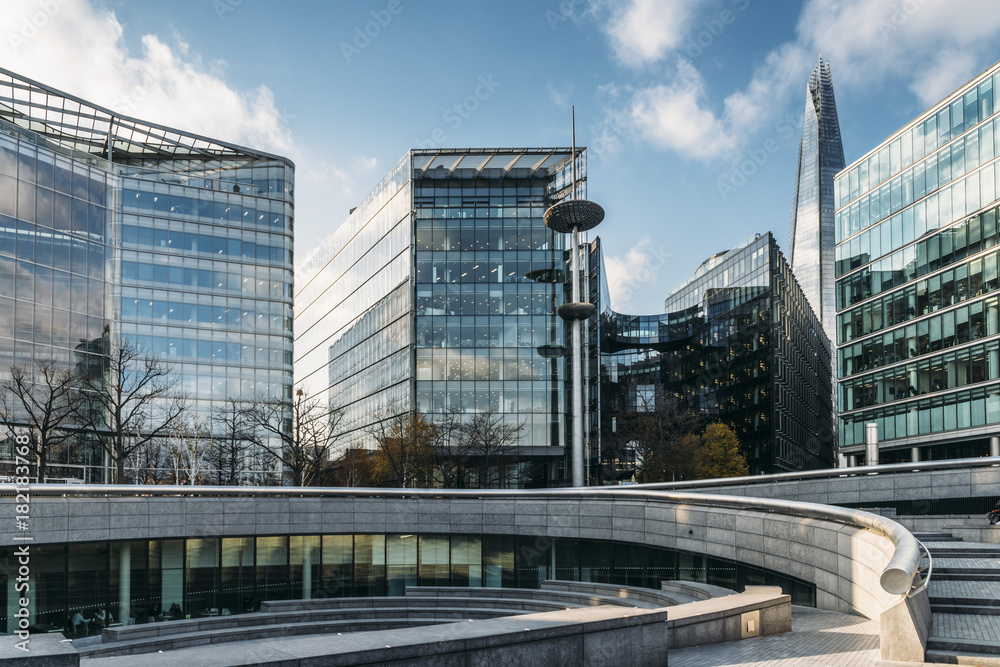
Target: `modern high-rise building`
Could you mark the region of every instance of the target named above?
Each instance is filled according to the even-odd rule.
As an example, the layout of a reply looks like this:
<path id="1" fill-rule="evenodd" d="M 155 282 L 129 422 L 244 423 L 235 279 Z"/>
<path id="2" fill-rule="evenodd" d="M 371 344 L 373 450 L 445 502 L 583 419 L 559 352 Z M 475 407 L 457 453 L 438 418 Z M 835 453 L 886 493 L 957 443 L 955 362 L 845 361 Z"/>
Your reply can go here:
<path id="1" fill-rule="evenodd" d="M 130 339 L 168 365 L 195 412 L 205 418 L 221 398 L 264 394 L 292 398 L 292 283 L 293 165 L 288 159 L 128 117 L 0 68 L 0 286 L 0 374 L 12 363 L 23 364 L 39 358 L 99 368 L 109 340 Z M 50 461 L 50 475 L 102 481 L 107 464 L 99 448 L 71 445 Z M 10 460 L 9 441 L 0 460 Z"/>
<path id="2" fill-rule="evenodd" d="M 821 59 L 809 78 L 805 107 L 803 133 L 799 150 L 789 238 L 789 261 L 803 292 L 819 319 L 830 340 L 835 340 L 834 254 L 835 242 L 834 217 L 834 177 L 845 167 L 845 161 L 833 88 L 829 62 Z"/>
<path id="3" fill-rule="evenodd" d="M 838 364 L 841 450 L 855 463 L 865 459 L 865 426 L 873 422 L 879 428 L 881 462 L 936 459 L 1000 453 L 1000 323 L 998 319 L 998 264 L 1000 168 L 997 163 L 1000 146 L 1000 62 L 913 120 L 840 174 L 835 181 Z"/>
<path id="4" fill-rule="evenodd" d="M 757 474 L 833 467 L 835 450 L 831 396 L 830 343 L 770 232 L 749 238 L 732 249 L 709 257 L 690 278 L 668 294 L 662 315 L 636 316 L 614 312 L 605 298 L 600 301 L 600 332 L 590 340 L 600 340 L 599 427 L 595 429 L 603 440 L 613 436 L 622 425 L 640 413 L 659 409 L 661 400 L 726 423 L 735 430 L 752 474 Z M 600 243 L 594 243 L 591 264 L 599 263 Z M 590 446 L 595 458 L 600 442 Z"/>
<path id="5" fill-rule="evenodd" d="M 542 353 L 566 344 L 563 324 L 554 311 L 566 298 L 564 237 L 547 229 L 542 219 L 546 209 L 569 194 L 571 153 L 568 149 L 426 149 L 409 151 L 305 264 L 296 296 L 296 385 L 346 410 L 341 447 L 374 447 L 371 428 L 389 417 L 417 409 L 434 422 L 456 414 L 463 419 L 489 408 L 523 429 L 505 483 L 516 484 L 529 476 L 537 483 L 559 484 L 565 477 L 565 359 L 546 356 Z M 578 155 L 579 193 L 585 186 L 585 155 Z"/>

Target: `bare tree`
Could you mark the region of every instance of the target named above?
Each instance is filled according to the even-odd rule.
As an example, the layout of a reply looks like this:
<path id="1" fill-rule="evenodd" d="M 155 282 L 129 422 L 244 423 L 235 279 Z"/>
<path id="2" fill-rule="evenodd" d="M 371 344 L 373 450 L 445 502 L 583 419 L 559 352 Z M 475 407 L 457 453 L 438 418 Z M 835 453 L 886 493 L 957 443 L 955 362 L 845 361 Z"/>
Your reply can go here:
<path id="1" fill-rule="evenodd" d="M 324 475 L 323 485 L 353 487 L 362 487 L 373 486 L 375 482 L 373 468 L 372 453 L 368 450 L 356 448 L 348 448 L 337 459 L 332 462 L 328 470 L 328 474 Z"/>
<path id="2" fill-rule="evenodd" d="M 80 390 L 74 403 L 73 416 L 78 424 L 93 432 L 101 443 L 111 462 L 114 483 L 126 483 L 126 462 L 134 452 L 163 438 L 174 428 L 186 411 L 185 401 L 176 391 L 177 382 L 169 376 L 169 367 L 127 338 L 111 343 L 106 358 L 107 365 L 106 372 L 81 379 Z"/>
<path id="3" fill-rule="evenodd" d="M 468 459 L 468 468 L 476 474 L 478 488 L 504 488 L 506 480 L 505 471 L 509 463 L 519 455 L 520 443 L 523 424 L 508 422 L 493 404 L 486 409 L 476 413 L 459 427 L 461 446 Z"/>
<path id="4" fill-rule="evenodd" d="M 377 446 L 374 462 L 374 470 L 375 478 L 384 485 L 405 488 L 413 488 L 419 482 L 425 485 L 430 477 L 436 460 L 435 445 L 439 437 L 434 425 L 420 412 L 399 412 L 390 408 L 389 414 L 368 429 Z"/>
<path id="5" fill-rule="evenodd" d="M 258 451 L 254 430 L 248 415 L 247 407 L 239 397 L 228 397 L 214 408 L 211 417 L 212 430 L 214 434 L 211 447 L 207 454 L 207 458 L 214 473 L 216 483 L 220 485 L 238 486 L 244 482 L 253 469 L 256 458 L 254 454 Z"/>
<path id="6" fill-rule="evenodd" d="M 160 441 L 148 441 L 140 447 L 132 451 L 128 457 L 126 465 L 132 482 L 142 484 L 161 484 L 167 482 L 169 475 L 168 467 L 169 463 L 167 459 L 165 449 Z"/>
<path id="7" fill-rule="evenodd" d="M 200 475 L 204 474 L 208 465 L 207 456 L 212 446 L 211 431 L 207 422 L 196 418 L 178 420 L 167 436 L 165 449 L 173 471 L 173 483 L 181 484 L 185 478 L 190 484 L 197 484 Z"/>
<path id="8" fill-rule="evenodd" d="M 0 383 L 0 422 L 13 438 L 15 425 L 23 425 L 29 429 L 28 446 L 36 464 L 37 482 L 44 482 L 49 459 L 55 449 L 76 436 L 71 428 L 73 420 L 73 399 L 76 383 L 76 377 L 71 369 L 59 365 L 52 359 L 39 359 L 29 366 L 10 365 L 7 370 L 8 378 Z"/>
<path id="9" fill-rule="evenodd" d="M 679 398 L 650 385 L 624 385 L 624 391 L 635 395 L 635 402 L 616 415 L 614 432 L 605 432 L 602 440 L 605 463 L 614 477 L 635 476 L 641 482 L 669 481 L 690 478 L 694 471 L 695 464 L 691 442 L 686 436 L 697 436 L 705 425 L 705 417 L 684 405 Z"/>
<path id="10" fill-rule="evenodd" d="M 267 439 L 278 440 L 279 448 L 270 449 L 273 456 L 281 462 L 292 486 L 310 486 L 318 483 L 323 469 L 328 464 L 339 433 L 339 426 L 344 416 L 344 410 L 332 406 L 317 398 L 311 398 L 300 389 L 291 403 L 276 397 L 260 396 L 246 404 L 246 417 L 254 435 L 254 440 L 259 447 L 264 447 Z"/>

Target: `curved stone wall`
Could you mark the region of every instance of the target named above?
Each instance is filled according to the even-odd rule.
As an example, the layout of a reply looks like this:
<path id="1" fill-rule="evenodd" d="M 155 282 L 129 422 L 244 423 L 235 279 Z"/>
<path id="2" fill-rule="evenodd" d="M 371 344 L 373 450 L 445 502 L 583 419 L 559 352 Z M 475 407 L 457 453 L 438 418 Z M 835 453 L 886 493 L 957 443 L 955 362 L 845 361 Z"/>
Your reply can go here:
<path id="1" fill-rule="evenodd" d="M 875 530 L 837 520 L 794 514 L 793 503 L 784 503 L 787 512 L 737 507 L 752 500 L 728 499 L 734 506 L 723 506 L 720 497 L 659 493 L 595 491 L 572 498 L 558 492 L 467 493 L 378 491 L 333 492 L 315 497 L 291 497 L 292 489 L 275 490 L 283 495 L 269 498 L 266 489 L 239 489 L 240 495 L 200 496 L 223 491 L 217 487 L 192 488 L 156 489 L 156 495 L 96 497 L 80 487 L 71 489 L 88 495 L 56 497 L 37 496 L 56 489 L 35 487 L 31 505 L 31 535 L 33 544 L 199 537 L 254 536 L 277 534 L 386 533 L 398 532 L 511 535 L 609 540 L 668 548 L 727 559 L 786 574 L 816 584 L 818 607 L 843 612 L 856 612 L 877 619 L 880 612 L 899 598 L 879 586 L 880 577 L 897 549 L 890 537 Z M 18 545 L 13 532 L 0 534 L 0 545 Z"/>

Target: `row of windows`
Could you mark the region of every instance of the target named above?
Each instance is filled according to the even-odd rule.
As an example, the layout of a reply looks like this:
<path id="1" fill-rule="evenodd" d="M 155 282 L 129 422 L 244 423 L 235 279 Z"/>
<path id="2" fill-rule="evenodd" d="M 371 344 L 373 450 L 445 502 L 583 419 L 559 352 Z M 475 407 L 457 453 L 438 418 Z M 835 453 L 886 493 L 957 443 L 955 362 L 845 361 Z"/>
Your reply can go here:
<path id="1" fill-rule="evenodd" d="M 703 299 L 731 286 L 766 286 L 770 284 L 770 277 L 767 271 L 762 271 L 769 263 L 767 236 L 738 252 L 730 251 L 731 257 L 725 257 L 719 265 L 700 269 L 697 273 L 707 272 L 707 275 L 697 275 L 684 283 L 666 298 L 664 308 L 665 312 L 674 312 L 701 305 Z"/>
<path id="2" fill-rule="evenodd" d="M 424 198 L 416 197 L 414 203 L 416 220 L 499 220 L 504 219 L 509 222 L 515 219 L 541 218 L 547 206 L 542 200 L 527 202 L 514 197 L 494 198 L 482 198 L 478 203 L 467 203 L 461 198 Z"/>
<path id="3" fill-rule="evenodd" d="M 124 624 L 149 624 L 175 604 L 192 618 L 258 611 L 260 601 L 271 600 L 360 596 L 403 595 L 407 586 L 441 586 L 538 588 L 544 580 L 558 579 L 657 588 L 663 580 L 698 581 L 741 591 L 747 585 L 779 585 L 795 604 L 815 606 L 815 586 L 764 570 L 724 560 L 639 545 L 586 540 L 484 535 L 385 534 L 323 535 L 204 538 L 32 546 L 33 593 L 30 622 L 71 634 L 70 619 L 77 610 L 107 609 L 113 619 Z M 7 605 L 0 609 L 0 633 L 13 633 L 17 624 Z M 14 547 L 0 550 L 0 566 L 14 572 L 18 565 Z"/>
<path id="4" fill-rule="evenodd" d="M 417 315 L 552 315 L 561 301 L 562 286 L 556 289 L 548 285 L 523 283 L 515 285 L 494 286 L 486 284 L 472 285 L 449 285 L 439 284 L 432 287 L 422 286 L 417 287 L 416 306 Z"/>
<path id="5" fill-rule="evenodd" d="M 123 207 L 125 211 L 152 212 L 161 216 L 196 218 L 206 221 L 213 221 L 231 226 L 283 229 L 291 230 L 291 221 L 280 211 L 273 211 L 281 205 L 249 197 L 231 197 L 228 202 L 223 195 L 223 201 L 214 200 L 220 197 L 192 190 L 192 194 L 206 195 L 212 199 L 148 192 L 127 188 L 123 192 Z"/>
<path id="6" fill-rule="evenodd" d="M 1000 171 L 991 166 L 959 183 L 907 209 L 837 247 L 835 253 L 836 269 L 839 276 L 909 244 L 941 226 L 948 226 L 956 219 L 985 205 L 992 205 L 996 201 L 997 183 Z M 992 211 L 975 216 L 970 224 L 954 227 L 956 231 L 961 229 L 978 239 L 995 234 L 996 226 L 993 216 L 996 211 Z M 949 207 L 947 216 L 944 210 L 947 200 L 954 194 L 953 190 L 965 188 L 965 195 L 958 194 L 966 203 L 960 207 L 957 202 Z M 974 183 L 976 187 L 966 187 Z"/>
<path id="7" fill-rule="evenodd" d="M 51 230 L 55 229 L 61 232 L 72 232 L 98 239 L 103 239 L 105 235 L 106 209 L 101 205 L 42 188 L 26 182 L 19 182 L 0 174 L 0 215 L 14 217 L 26 223 L 36 223 Z"/>
<path id="8" fill-rule="evenodd" d="M 907 206 L 992 160 L 1000 153 L 1000 117 L 958 140 L 949 146 L 862 197 L 849 208 L 842 209 L 837 215 L 838 240 L 843 240 Z"/>
<path id="9" fill-rule="evenodd" d="M 428 414 L 469 413 L 483 412 L 491 409 L 504 414 L 504 421 L 511 424 L 519 424 L 525 419 L 522 415 L 534 413 L 561 416 L 561 401 L 555 397 L 559 402 L 553 412 L 553 391 L 550 383 L 539 382 L 417 382 L 417 408 Z M 537 446 L 561 443 L 550 442 L 543 430 L 544 441 L 522 440 L 521 444 Z"/>
<path id="10" fill-rule="evenodd" d="M 416 261 L 416 280 L 417 284 L 438 283 L 506 283 L 531 282 L 562 283 L 562 254 L 546 251 L 521 251 L 517 252 L 450 252 L 418 253 Z"/>
<path id="11" fill-rule="evenodd" d="M 1000 330 L 997 311 L 997 298 L 979 301 L 895 330 L 842 348 L 839 355 L 840 363 L 840 376 L 844 377 L 951 347 L 997 334 Z"/>
<path id="12" fill-rule="evenodd" d="M 514 180 L 488 179 L 482 180 L 478 179 L 474 182 L 459 180 L 431 181 L 417 179 L 414 191 L 416 197 L 453 197 L 474 198 L 488 197 L 495 199 L 505 196 L 509 197 L 544 196 L 546 192 L 546 179 L 518 179 Z"/>
<path id="13" fill-rule="evenodd" d="M 911 165 L 989 117 L 1000 104 L 1000 74 L 995 74 L 992 78 L 988 78 L 929 117 L 908 130 L 838 178 L 835 183 L 835 199 L 838 208 Z"/>
<path id="14" fill-rule="evenodd" d="M 107 174 L 102 171 L 54 154 L 51 151 L 17 142 L 3 135 L 0 139 L 0 172 L 28 184 L 36 184 L 42 188 L 93 203 L 99 206 L 105 206 Z"/>
<path id="15" fill-rule="evenodd" d="M 540 357 L 535 349 L 508 349 L 499 350 L 441 349 L 416 349 L 416 362 L 417 380 L 450 381 L 490 381 L 533 380 L 548 381 L 562 377 L 564 363 Z"/>
<path id="16" fill-rule="evenodd" d="M 840 446 L 864 445 L 864 427 L 866 423 L 878 423 L 881 441 L 900 438 L 920 436 L 960 429 L 1000 423 L 1000 385 L 993 386 L 920 400 L 896 406 L 888 406 L 872 410 L 863 411 L 841 418 Z"/>
<path id="17" fill-rule="evenodd" d="M 292 264 L 292 250 L 286 250 L 283 246 L 273 246 L 266 243 L 210 235 L 124 225 L 122 229 L 122 239 L 124 246 L 142 249 L 151 248 L 163 251 L 171 251 L 200 254 L 217 258 L 234 259 L 241 259 L 246 262 L 281 264 Z"/>
<path id="18" fill-rule="evenodd" d="M 982 344 L 925 359 L 861 377 L 841 381 L 838 386 L 840 397 L 840 411 L 845 412 L 878 404 L 901 400 L 924 394 L 953 389 L 990 380 L 1000 379 L 996 342 L 992 344 Z"/>
<path id="19" fill-rule="evenodd" d="M 292 330 L 292 318 L 276 313 L 259 312 L 246 308 L 207 305 L 123 297 L 121 301 L 121 319 L 128 320 L 159 321 L 165 323 L 201 325 L 205 328 L 217 327 L 221 329 L 241 330 L 249 332 Z"/>
<path id="20" fill-rule="evenodd" d="M 75 346 L 79 344 L 81 339 L 100 337 L 104 323 L 103 314 L 103 301 L 94 301 L 89 304 L 92 309 L 86 313 L 76 312 L 50 307 L 43 302 L 17 301 L 0 296 L 0 335 L 42 345 Z M 77 308 L 87 307 L 88 303 L 81 303 Z M 6 369 L 4 363 L 0 368 Z"/>
<path id="21" fill-rule="evenodd" d="M 536 348 L 543 345 L 562 343 L 561 321 L 554 316 L 466 316 L 449 318 L 429 317 L 418 317 L 416 327 L 416 343 L 418 347 L 439 348 L 468 348 L 527 347 Z"/>
<path id="22" fill-rule="evenodd" d="M 15 226 L 10 218 L 0 218 L 0 258 L 7 257 L 11 263 L 16 258 L 20 264 L 27 266 L 33 263 L 41 267 L 54 267 L 61 270 L 96 278 L 104 278 L 106 249 L 103 244 L 52 231 L 29 223 L 19 222 Z"/>
<path id="23" fill-rule="evenodd" d="M 1000 253 L 993 253 L 907 286 L 902 289 L 838 315 L 838 326 L 839 342 L 844 343 L 921 316 L 992 291 L 1000 287 L 1000 282 L 995 279 Z"/>
<path id="24" fill-rule="evenodd" d="M 272 298 L 291 297 L 291 285 L 285 281 L 256 278 L 222 270 L 197 269 L 142 262 L 122 261 L 122 280 L 143 283 L 149 283 L 166 288 L 170 286 L 191 288 L 200 291 L 209 290 L 262 297 L 270 296 Z M 229 267 L 239 267 L 235 263 Z"/>
<path id="25" fill-rule="evenodd" d="M 977 222 L 967 226 L 963 224 L 935 235 L 926 240 L 897 252 L 837 282 L 837 306 L 839 310 L 914 280 L 918 277 L 961 261 L 971 253 L 990 247 L 997 243 L 998 236 L 994 215 L 983 215 L 982 238 L 978 233 L 966 234 L 969 229 L 976 231 L 980 228 Z M 996 288 L 997 270 L 997 254 L 989 254 L 983 260 L 982 281 L 987 290 Z M 979 293 L 977 289 L 967 293 L 973 295 Z M 970 271 L 970 276 L 978 272 Z"/>
<path id="26" fill-rule="evenodd" d="M 555 234 L 544 226 L 539 219 L 519 219 L 515 225 L 513 220 L 493 221 L 491 226 L 486 220 L 468 221 L 459 220 L 435 221 L 417 219 L 416 224 L 416 250 L 423 251 L 548 250 L 554 249 L 561 250 L 564 246 L 562 234 Z"/>
<path id="27" fill-rule="evenodd" d="M 151 336 L 136 334 L 129 336 L 143 349 L 168 361 L 200 361 L 206 363 L 252 366 L 260 368 L 290 366 L 292 362 L 291 352 L 271 345 L 281 340 L 264 337 L 258 337 L 260 344 L 255 344 L 252 336 L 237 341 L 202 340 L 195 337 L 169 336 Z"/>

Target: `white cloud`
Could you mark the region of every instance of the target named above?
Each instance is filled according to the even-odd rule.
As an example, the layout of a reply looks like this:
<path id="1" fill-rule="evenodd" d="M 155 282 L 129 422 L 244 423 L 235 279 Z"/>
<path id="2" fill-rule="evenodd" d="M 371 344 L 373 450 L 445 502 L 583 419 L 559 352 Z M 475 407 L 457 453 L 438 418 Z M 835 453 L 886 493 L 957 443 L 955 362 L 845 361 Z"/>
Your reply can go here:
<path id="1" fill-rule="evenodd" d="M 958 12 L 952 4 L 927 0 L 886 3 L 882 0 L 844 0 L 834 4 L 811 0 L 802 12 L 798 28 L 799 40 L 831 59 L 836 72 L 838 85 L 853 86 L 871 85 L 891 77 L 906 83 L 923 105 L 928 106 L 948 94 L 977 73 L 977 64 L 995 59 L 995 40 L 1000 27 L 1000 4 L 986 0 L 967 0 Z"/>
<path id="2" fill-rule="evenodd" d="M 612 307 L 618 312 L 627 313 L 635 312 L 636 308 L 644 311 L 649 309 L 648 304 L 636 302 L 633 297 L 642 297 L 645 288 L 659 286 L 658 273 L 665 267 L 671 256 L 665 247 L 653 243 L 647 234 L 623 255 L 605 255 L 604 260 Z"/>
<path id="3" fill-rule="evenodd" d="M 82 0 L 54 0 L 49 3 L 21 2 L 5 8 L 0 18 L 0 60 L 9 69 L 121 113 L 216 138 L 284 154 L 295 152 L 291 134 L 277 109 L 272 92 L 265 85 L 250 91 L 235 90 L 221 78 L 222 65 L 206 66 L 182 41 L 169 45 L 153 34 L 141 37 L 141 54 L 130 54 L 123 43 L 123 27 L 113 12 L 99 9 Z"/>
<path id="4" fill-rule="evenodd" d="M 696 7 L 701 4 L 701 0 L 632 0 L 626 3 L 613 2 L 611 16 L 607 23 L 606 30 L 616 57 L 624 64 L 635 67 L 658 61 L 680 46 L 686 34 L 685 30 Z"/>
<path id="5" fill-rule="evenodd" d="M 928 0 L 887 1 L 883 0 L 805 0 L 794 38 L 770 51 L 756 67 L 747 85 L 713 104 L 707 95 L 704 80 L 692 63 L 680 59 L 677 68 L 667 68 L 658 81 L 634 88 L 609 114 L 625 112 L 631 134 L 639 141 L 650 141 L 689 158 L 710 161 L 724 158 L 754 140 L 754 135 L 784 113 L 789 94 L 804 96 L 808 73 L 820 55 L 831 60 L 837 91 L 872 87 L 892 78 L 910 88 L 923 106 L 930 106 L 976 74 L 984 62 L 995 59 L 995 39 L 1000 30 L 1000 4 L 990 0 L 969 0 L 958 13 L 953 4 Z M 694 0 L 676 3 L 656 3 L 651 0 L 631 0 L 616 11 L 615 19 L 604 28 L 621 62 L 632 66 L 678 56 L 690 35 L 684 34 L 698 5 Z"/>
<path id="6" fill-rule="evenodd" d="M 727 131 L 722 121 L 710 110 L 702 106 L 705 96 L 704 82 L 699 72 L 687 60 L 678 60 L 677 74 L 670 84 L 648 87 L 636 91 L 631 100 L 630 120 L 633 128 L 645 138 L 650 139 L 662 147 L 674 150 L 680 153 L 705 159 L 716 158 L 732 149 L 733 138 Z"/>
<path id="7" fill-rule="evenodd" d="M 376 159 L 359 155 L 348 169 L 315 157 L 319 150 L 295 142 L 290 123 L 295 117 L 279 104 L 270 88 L 262 85 L 250 90 L 240 90 L 227 83 L 225 61 L 205 62 L 178 36 L 171 36 L 169 43 L 153 33 L 141 36 L 139 54 L 128 51 L 124 37 L 125 28 L 114 13 L 89 0 L 49 0 L 33 2 L 6 3 L 0 17 L 0 62 L 4 68 L 125 115 L 289 157 L 296 163 L 299 181 L 307 186 L 296 190 L 297 258 L 307 257 L 312 244 L 325 237 L 346 216 L 347 202 L 355 198 L 353 175 L 376 168 Z"/>
<path id="8" fill-rule="evenodd" d="M 570 106 L 570 101 L 573 97 L 574 88 L 572 84 L 568 83 L 558 89 L 552 82 L 547 84 L 547 88 L 551 102 L 557 107 L 564 108 Z"/>

